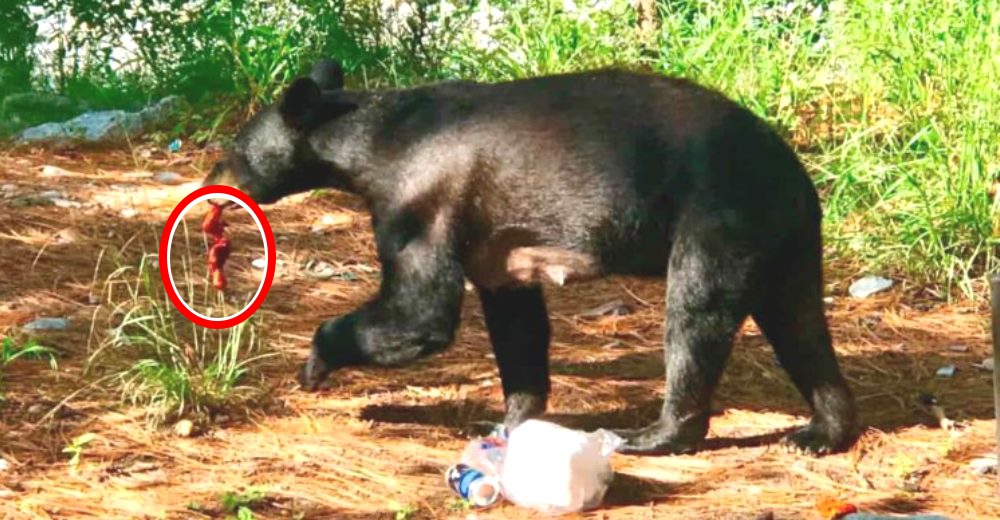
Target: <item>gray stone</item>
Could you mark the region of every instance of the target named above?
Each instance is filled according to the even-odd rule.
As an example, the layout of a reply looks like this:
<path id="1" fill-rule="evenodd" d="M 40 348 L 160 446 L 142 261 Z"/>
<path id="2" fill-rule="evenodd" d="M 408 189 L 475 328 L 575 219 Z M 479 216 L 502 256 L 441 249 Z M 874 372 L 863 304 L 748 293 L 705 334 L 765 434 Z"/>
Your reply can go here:
<path id="1" fill-rule="evenodd" d="M 889 289 L 895 283 L 891 280 L 880 276 L 866 276 L 852 283 L 848 291 L 852 297 L 862 299 L 883 291 Z"/>
<path id="2" fill-rule="evenodd" d="M 936 372 L 936 376 L 948 378 L 953 377 L 956 372 L 957 368 L 953 365 L 946 365 L 939 368 Z"/>
<path id="3" fill-rule="evenodd" d="M 83 204 L 79 202 L 71 200 L 59 198 L 51 199 L 55 206 L 62 208 L 82 208 Z"/>
<path id="4" fill-rule="evenodd" d="M 43 318 L 39 318 L 24 325 L 23 329 L 32 331 L 49 330 L 65 330 L 69 325 L 69 320 L 65 318 L 60 318 L 45 317 Z"/>
<path id="5" fill-rule="evenodd" d="M 335 267 L 324 261 L 320 260 L 314 260 L 307 263 L 304 272 L 308 277 L 321 280 L 329 279 L 338 274 L 338 273 Z"/>
<path id="6" fill-rule="evenodd" d="M 59 167 L 50 165 L 45 165 L 40 173 L 40 177 L 52 178 L 65 177 L 69 177 L 74 176 L 78 174 Z"/>
<path id="7" fill-rule="evenodd" d="M 186 182 L 184 178 L 175 172 L 165 171 L 154 175 L 153 180 L 161 184 L 169 185 L 173 186 L 182 184 Z"/>
<path id="8" fill-rule="evenodd" d="M 617 299 L 581 313 L 577 316 L 584 318 L 593 319 L 608 316 L 623 316 L 631 314 L 633 311 L 624 301 Z"/>
<path id="9" fill-rule="evenodd" d="M 113 110 L 88 112 L 62 123 L 51 122 L 27 129 L 19 134 L 18 141 L 23 144 L 45 145 L 55 148 L 68 147 L 81 144 L 117 143 L 129 138 L 133 138 L 165 122 L 167 118 L 175 112 L 182 102 L 178 96 L 170 96 L 138 112 L 128 112 L 121 110 Z"/>

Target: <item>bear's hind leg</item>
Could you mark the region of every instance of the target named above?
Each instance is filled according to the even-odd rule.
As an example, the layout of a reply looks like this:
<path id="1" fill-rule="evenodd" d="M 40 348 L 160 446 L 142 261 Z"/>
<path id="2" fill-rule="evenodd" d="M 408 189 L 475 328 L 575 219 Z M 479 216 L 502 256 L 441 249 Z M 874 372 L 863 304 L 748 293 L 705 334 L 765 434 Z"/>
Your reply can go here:
<path id="1" fill-rule="evenodd" d="M 740 229 L 703 214 L 696 213 L 679 225 L 670 256 L 667 285 L 667 311 L 665 341 L 666 393 L 660 419 L 646 428 L 618 432 L 626 439 L 626 443 L 619 451 L 628 453 L 656 454 L 693 452 L 707 434 L 710 414 L 710 401 L 730 354 L 734 336 L 752 308 L 753 280 L 761 256 L 751 247 L 743 247 L 739 241 Z"/>
<path id="2" fill-rule="evenodd" d="M 838 451 L 848 447 L 858 435 L 855 404 L 852 395 L 839 369 L 824 313 L 822 296 L 821 249 L 817 238 L 807 238 L 793 243 L 778 256 L 783 258 L 780 268 L 775 268 L 764 285 L 764 294 L 752 316 L 775 350 L 777 358 L 812 409 L 813 417 L 809 425 L 790 434 L 784 441 L 793 447 L 809 453 L 820 454 Z M 809 236 L 819 237 L 818 232 Z"/>

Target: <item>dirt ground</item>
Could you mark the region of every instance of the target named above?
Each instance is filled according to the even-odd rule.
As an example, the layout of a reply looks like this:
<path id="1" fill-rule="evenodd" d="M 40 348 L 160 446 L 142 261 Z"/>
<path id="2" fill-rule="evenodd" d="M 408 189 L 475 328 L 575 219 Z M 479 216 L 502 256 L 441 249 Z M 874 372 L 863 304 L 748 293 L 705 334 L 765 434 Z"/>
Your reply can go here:
<path id="1" fill-rule="evenodd" d="M 264 367 L 270 396 L 245 414 L 237 410 L 190 439 L 147 428 L 139 411 L 121 405 L 117 394 L 82 373 L 91 345 L 98 258 L 113 253 L 131 261 L 154 252 L 167 215 L 192 185 L 165 186 L 147 172 L 174 171 L 197 182 L 211 159 L 202 155 L 167 155 L 137 151 L 76 153 L 0 152 L 0 304 L 0 337 L 38 316 L 70 316 L 69 330 L 38 335 L 61 352 L 58 372 L 37 361 L 11 364 L 0 420 L 0 518 L 221 518 L 220 495 L 256 487 L 267 497 L 252 508 L 257 518 L 533 518 L 531 514 L 508 504 L 483 512 L 462 511 L 443 482 L 443 470 L 458 457 L 473 424 L 502 418 L 501 391 L 477 300 L 468 293 L 459 340 L 448 352 L 405 369 L 352 369 L 336 374 L 330 389 L 314 395 L 299 391 L 293 377 L 316 325 L 324 318 L 348 311 L 373 294 L 379 278 L 367 219 L 358 200 L 336 193 L 301 196 L 264 209 L 276 235 L 280 260 L 285 261 L 262 308 L 270 348 L 280 353 Z M 807 410 L 751 321 L 743 329 L 714 404 L 717 411 L 705 449 L 696 455 L 661 457 L 614 456 L 616 478 L 602 508 L 582 516 L 589 518 L 754 518 L 771 510 L 776 518 L 818 518 L 815 501 L 829 496 L 852 502 L 862 510 L 889 513 L 937 512 L 955 518 L 1000 518 L 1000 481 L 968 471 L 968 461 L 993 449 L 991 375 L 972 366 L 989 356 L 986 302 L 942 303 L 935 295 L 903 283 L 871 299 L 853 300 L 845 294 L 856 272 L 848 266 L 828 266 L 829 317 L 843 368 L 857 396 L 867 432 L 851 452 L 817 459 L 784 452 L 775 441 L 806 418 Z M 663 390 L 662 335 L 663 281 L 614 278 L 548 292 L 554 330 L 550 419 L 578 428 L 640 426 L 656 417 Z M 353 270 L 357 277 L 319 281 L 302 276 L 294 267 L 313 258 Z M 916 404 L 919 392 L 931 392 L 960 427 L 948 432 Z M 260 280 L 244 250 L 230 264 L 231 284 L 253 286 Z M 635 311 L 625 316 L 585 319 L 579 314 L 619 298 Z M 62 450 L 75 435 L 97 433 L 74 470 Z M 261 248 L 253 226 L 243 222 L 234 228 L 235 240 Z M 58 205 L 36 205 L 30 199 L 51 190 L 60 191 Z M 935 377 L 935 370 L 951 363 L 959 369 L 952 378 Z M 62 175 L 42 174 L 45 164 L 67 169 Z M 326 228 L 318 233 L 309 229 L 326 215 Z"/>

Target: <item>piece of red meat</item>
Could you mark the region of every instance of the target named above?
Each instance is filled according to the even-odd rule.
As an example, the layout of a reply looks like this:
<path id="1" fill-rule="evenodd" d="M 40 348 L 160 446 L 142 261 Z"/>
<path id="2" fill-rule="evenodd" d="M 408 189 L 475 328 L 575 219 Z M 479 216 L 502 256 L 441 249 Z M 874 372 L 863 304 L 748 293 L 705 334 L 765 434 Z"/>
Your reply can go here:
<path id="1" fill-rule="evenodd" d="M 202 230 L 212 241 L 208 253 L 208 261 L 209 273 L 212 284 L 217 290 L 224 290 L 226 286 L 226 279 L 224 273 L 224 265 L 230 254 L 230 241 L 224 237 L 224 229 L 227 225 L 222 218 L 224 205 L 212 204 L 212 209 L 205 217 L 202 224 Z"/>

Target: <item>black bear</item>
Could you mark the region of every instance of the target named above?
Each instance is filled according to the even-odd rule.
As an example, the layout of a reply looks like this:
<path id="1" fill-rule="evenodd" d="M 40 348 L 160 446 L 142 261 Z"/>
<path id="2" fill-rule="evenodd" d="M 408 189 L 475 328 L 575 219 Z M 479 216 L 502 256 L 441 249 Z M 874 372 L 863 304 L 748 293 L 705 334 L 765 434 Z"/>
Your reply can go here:
<path id="1" fill-rule="evenodd" d="M 354 312 L 322 322 L 315 334 L 311 356 L 299 375 L 304 388 L 313 389 L 338 367 L 363 364 L 400 365 L 447 348 L 459 324 L 465 277 L 476 286 L 501 377 L 508 427 L 544 413 L 550 388 L 548 352 L 550 329 L 541 282 L 565 283 L 612 274 L 667 276 L 665 339 L 666 395 L 659 420 L 645 428 L 623 432 L 626 453 L 672 453 L 693 451 L 707 433 L 711 399 L 742 321 L 751 315 L 771 343 L 780 362 L 812 409 L 811 424 L 787 436 L 792 447 L 819 454 L 846 448 L 857 435 L 855 405 L 832 348 L 822 302 L 821 210 L 816 190 L 793 151 L 767 124 L 723 95 L 681 79 L 614 70 L 573 73 L 498 83 L 448 82 L 400 90 L 347 91 L 339 63 L 325 59 L 286 89 L 280 101 L 256 114 L 239 133 L 228 156 L 217 164 L 204 183 L 235 186 L 263 204 L 293 193 L 327 186 L 362 196 L 371 214 L 382 277 L 379 294 Z"/>

